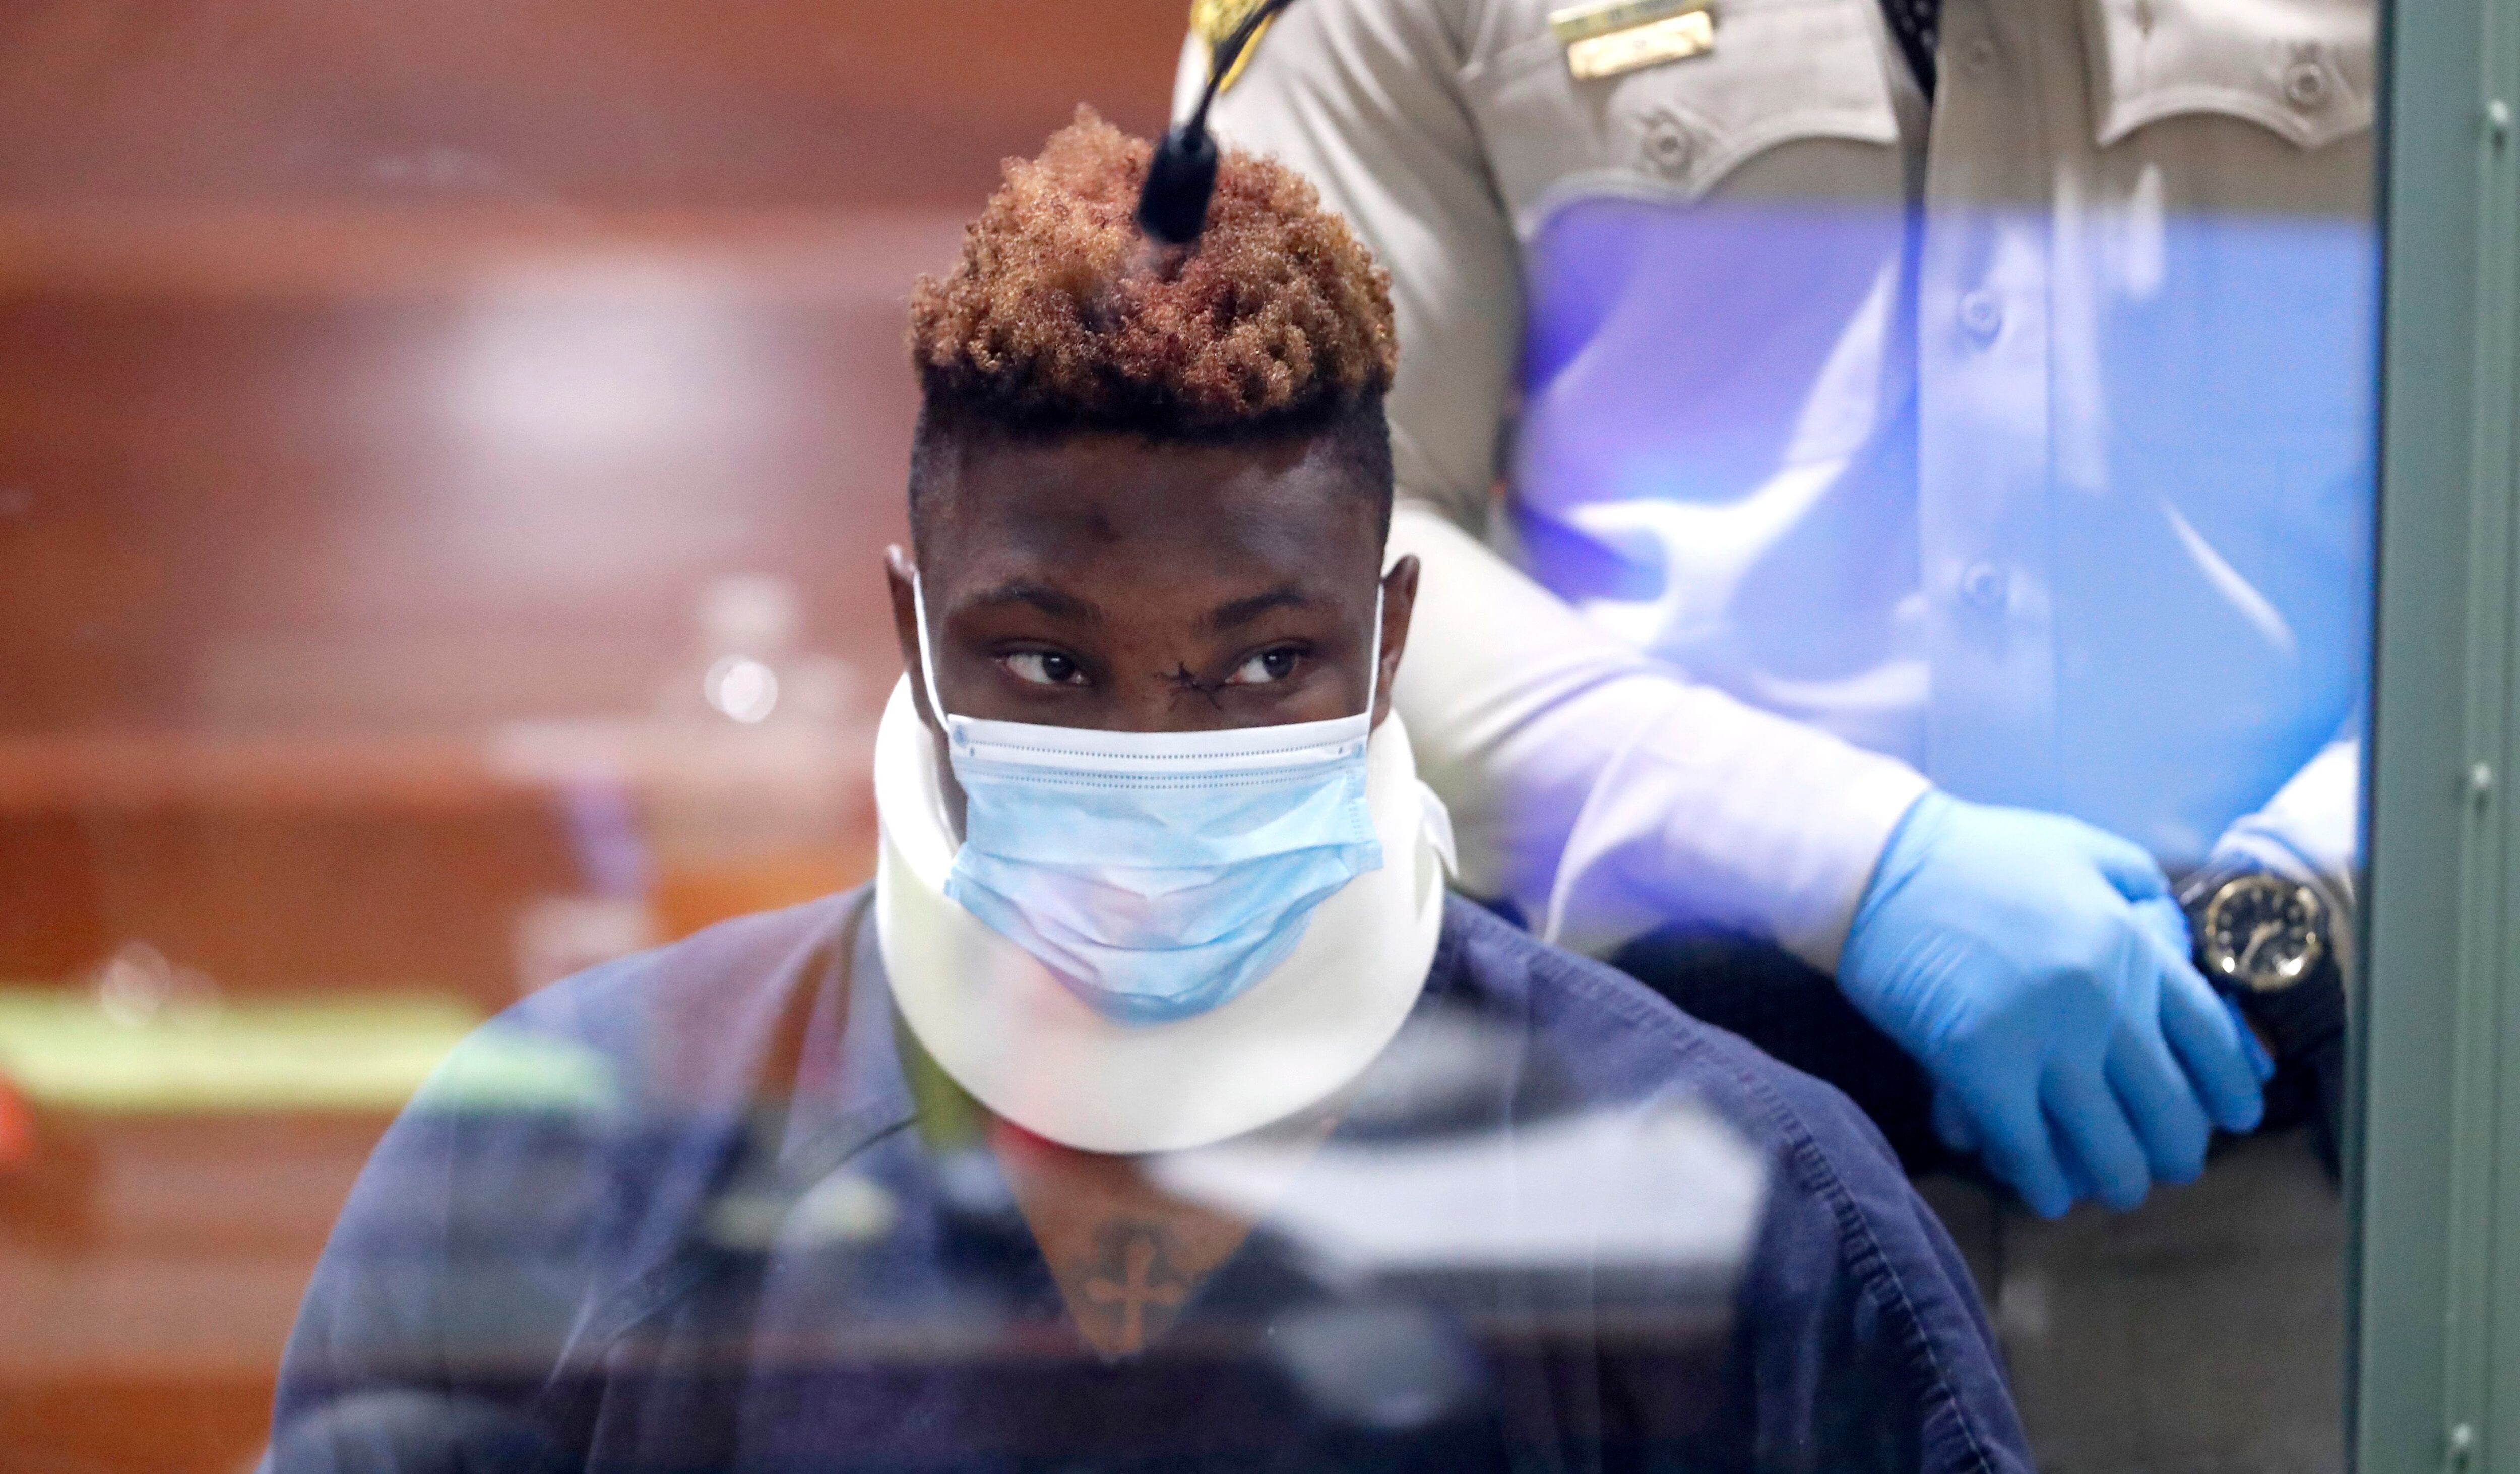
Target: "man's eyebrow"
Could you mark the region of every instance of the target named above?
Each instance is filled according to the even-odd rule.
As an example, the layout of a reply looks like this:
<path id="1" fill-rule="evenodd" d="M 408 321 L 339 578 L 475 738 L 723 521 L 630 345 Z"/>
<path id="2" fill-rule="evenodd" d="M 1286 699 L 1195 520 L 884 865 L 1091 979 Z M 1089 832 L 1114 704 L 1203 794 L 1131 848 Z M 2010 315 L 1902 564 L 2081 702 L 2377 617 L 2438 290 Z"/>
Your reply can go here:
<path id="1" fill-rule="evenodd" d="M 1091 602 L 1037 582 L 1013 580 L 984 591 L 974 596 L 969 603 L 974 607 L 991 607 L 1022 603 L 1055 618 L 1100 622 L 1102 611 Z"/>
<path id="2" fill-rule="evenodd" d="M 1212 631 L 1223 632 L 1248 622 L 1271 610 L 1283 607 L 1306 607 L 1315 601 L 1296 584 L 1288 583 L 1263 593 L 1226 603 L 1213 612 L 1207 622 Z"/>

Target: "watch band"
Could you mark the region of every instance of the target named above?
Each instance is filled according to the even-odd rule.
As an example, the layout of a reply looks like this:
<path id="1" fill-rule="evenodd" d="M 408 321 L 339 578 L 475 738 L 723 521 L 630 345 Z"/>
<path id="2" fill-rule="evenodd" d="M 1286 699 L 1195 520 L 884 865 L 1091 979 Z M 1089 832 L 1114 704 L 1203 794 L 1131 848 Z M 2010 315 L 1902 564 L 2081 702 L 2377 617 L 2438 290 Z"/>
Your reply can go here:
<path id="1" fill-rule="evenodd" d="M 2312 1147 L 2333 1180 L 2340 1180 L 2341 1118 L 2344 1092 L 2347 1014 L 2343 976 L 2332 935 L 2326 936 L 2318 961 L 2296 984 L 2273 991 L 2259 990 L 2219 975 L 2205 959 L 2205 911 L 2211 900 L 2231 881 L 2253 873 L 2280 873 L 2259 865 L 2219 866 L 2189 878 L 2176 893 L 2192 930 L 2194 961 L 2210 983 L 2223 992 L 2265 1038 L 2276 1060 L 2276 1075 L 2267 1082 L 2265 1129 L 2310 1125 Z M 2323 928 L 2331 930 L 2338 922 L 2332 910 L 2323 918 Z"/>

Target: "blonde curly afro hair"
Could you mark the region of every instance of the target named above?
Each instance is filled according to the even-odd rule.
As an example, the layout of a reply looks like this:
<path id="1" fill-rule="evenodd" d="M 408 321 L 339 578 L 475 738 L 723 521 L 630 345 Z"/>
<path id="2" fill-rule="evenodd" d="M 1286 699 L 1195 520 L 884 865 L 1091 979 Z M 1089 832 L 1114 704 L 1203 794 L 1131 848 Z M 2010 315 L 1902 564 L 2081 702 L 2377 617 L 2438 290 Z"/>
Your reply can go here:
<path id="1" fill-rule="evenodd" d="M 1015 436 L 1118 430 L 1159 438 L 1209 439 L 1314 432 L 1369 420 L 1389 478 L 1381 406 L 1397 362 L 1387 276 L 1306 180 L 1276 161 L 1226 148 L 1204 234 L 1187 251 L 1166 251 L 1146 241 L 1132 218 L 1152 148 L 1082 108 L 1034 160 L 1009 161 L 1003 184 L 966 234 L 961 260 L 943 279 L 922 278 L 912 299 L 910 345 L 924 396 L 924 422 L 979 423 Z"/>

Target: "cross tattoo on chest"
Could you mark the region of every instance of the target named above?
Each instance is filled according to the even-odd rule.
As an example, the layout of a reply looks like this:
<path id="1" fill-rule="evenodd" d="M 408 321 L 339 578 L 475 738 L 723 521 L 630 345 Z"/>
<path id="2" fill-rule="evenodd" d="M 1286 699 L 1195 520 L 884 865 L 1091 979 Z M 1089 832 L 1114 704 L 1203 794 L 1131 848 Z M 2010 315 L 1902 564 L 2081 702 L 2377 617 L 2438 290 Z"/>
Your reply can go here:
<path id="1" fill-rule="evenodd" d="M 1105 1232 L 1101 1262 L 1104 1270 L 1088 1278 L 1083 1291 L 1088 1302 L 1116 1309 L 1121 1320 L 1117 1354 L 1133 1355 L 1145 1348 L 1148 1308 L 1177 1309 L 1187 1299 L 1187 1287 L 1172 1271 L 1156 1232 L 1141 1225 L 1124 1225 Z"/>

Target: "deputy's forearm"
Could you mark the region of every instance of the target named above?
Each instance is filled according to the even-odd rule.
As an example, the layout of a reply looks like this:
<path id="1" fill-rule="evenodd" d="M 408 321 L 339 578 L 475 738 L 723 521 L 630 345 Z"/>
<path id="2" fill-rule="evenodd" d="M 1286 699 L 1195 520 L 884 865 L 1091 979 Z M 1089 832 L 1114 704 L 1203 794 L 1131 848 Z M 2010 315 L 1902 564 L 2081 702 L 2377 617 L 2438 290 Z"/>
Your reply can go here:
<path id="1" fill-rule="evenodd" d="M 1666 922 L 1696 922 L 1771 938 L 1822 969 L 1832 970 L 1856 904 L 1890 831 L 1927 783 L 1907 765 L 1742 704 L 1619 643 L 1434 511 L 1406 501 L 1394 518 L 1391 554 L 1416 553 L 1424 568 L 1410 648 L 1393 693 L 1414 734 L 1421 773 L 1452 807 L 1467 889 L 1513 898 L 1537 928 L 1568 945 L 1597 952 Z"/>

